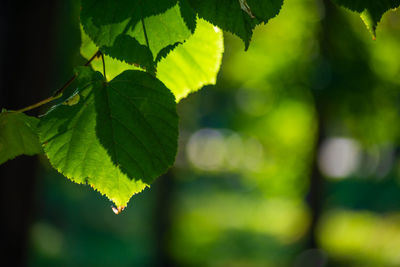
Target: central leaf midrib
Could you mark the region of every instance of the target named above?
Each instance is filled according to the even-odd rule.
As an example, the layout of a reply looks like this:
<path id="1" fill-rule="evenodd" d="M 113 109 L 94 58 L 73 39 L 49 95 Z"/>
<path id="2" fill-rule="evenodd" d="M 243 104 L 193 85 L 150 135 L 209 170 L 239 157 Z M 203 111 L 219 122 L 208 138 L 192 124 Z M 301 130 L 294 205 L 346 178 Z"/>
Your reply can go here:
<path id="1" fill-rule="evenodd" d="M 154 135 L 153 139 L 160 144 L 161 148 L 165 154 L 165 149 L 162 144 L 158 141 L 158 137 L 155 132 L 141 112 L 131 100 L 116 89 L 110 84 L 109 84 L 101 90 L 106 90 L 106 104 L 107 108 L 106 115 L 108 117 L 111 129 L 112 135 L 112 145 L 113 155 L 118 164 L 121 162 L 121 158 L 119 156 L 118 149 L 125 151 L 129 158 L 133 160 L 142 174 L 141 180 L 148 176 L 154 179 L 155 175 L 148 171 L 145 171 L 141 166 L 135 159 L 134 155 L 124 149 L 122 145 L 117 142 L 115 138 L 115 123 L 119 124 L 129 132 L 132 137 L 136 139 L 148 156 L 149 161 L 154 169 L 156 169 L 155 162 L 152 158 L 157 158 L 160 162 L 166 163 L 165 159 L 161 158 L 157 153 L 152 153 L 147 147 L 141 139 L 130 129 L 123 123 L 117 119 L 112 110 L 110 102 L 110 92 L 107 90 L 111 90 L 126 100 L 136 109 L 138 114 L 142 117 L 142 120 L 146 123 L 153 133 Z M 117 166 L 125 172 L 128 170 L 122 165 Z M 132 179 L 133 177 L 129 177 Z"/>
<path id="2" fill-rule="evenodd" d="M 107 107 L 106 111 L 108 111 L 108 113 L 110 120 L 110 124 L 112 136 L 112 141 L 113 145 L 112 146 L 114 153 L 114 157 L 110 157 L 113 158 L 115 158 L 119 163 L 118 158 L 116 151 L 116 144 L 114 136 L 114 130 L 112 121 L 111 116 L 111 111 L 109 101 L 109 97 L 107 88 L 109 87 L 105 86 L 98 89 L 101 90 L 105 90 L 106 98 L 106 107 Z M 120 191 L 120 179 L 119 174 L 117 177 L 118 181 L 117 183 L 118 187 L 118 191 Z M 117 165 L 116 167 L 120 169 L 120 166 Z"/>
<path id="3" fill-rule="evenodd" d="M 160 146 L 164 153 L 165 154 L 167 154 L 163 144 L 159 141 L 159 137 L 151 125 L 147 120 L 147 119 L 144 115 L 132 100 L 131 98 L 123 94 L 110 84 L 109 86 L 118 94 L 125 99 L 130 103 L 131 103 L 133 107 L 137 110 L 138 114 L 142 117 L 143 121 L 147 124 L 148 128 L 151 129 L 154 139 Z"/>
<path id="4" fill-rule="evenodd" d="M 114 144 L 119 146 L 121 150 L 123 150 L 133 161 L 138 167 L 138 168 L 142 174 L 141 180 L 142 178 L 143 180 L 145 176 L 146 178 L 146 173 L 142 167 L 141 166 L 139 162 L 125 149 L 123 145 L 119 144 L 116 140 L 114 143 Z M 130 178 L 132 179 L 135 177 Z"/>
<path id="5" fill-rule="evenodd" d="M 111 139 L 113 144 L 112 147 L 113 152 L 111 158 L 118 159 L 117 152 L 116 154 L 115 140 L 113 124 L 113 121 L 111 115 L 111 109 L 109 101 L 109 96 L 107 88 L 109 88 L 106 86 L 100 89 L 101 90 L 105 90 L 106 98 L 105 96 L 106 106 L 105 110 L 107 114 L 107 119 L 108 117 L 110 121 L 111 133 Z"/>
<path id="6" fill-rule="evenodd" d="M 154 168 L 154 163 L 151 159 L 152 156 L 154 156 L 160 159 L 161 162 L 162 160 L 157 156 L 159 155 L 150 153 L 148 149 L 143 142 L 138 138 L 136 134 L 133 133 L 133 132 L 114 116 L 111 115 L 111 120 L 113 120 L 120 124 L 123 127 L 128 130 L 128 131 L 138 142 L 144 149 L 147 153 L 151 162 Z M 128 151 L 124 149 L 125 152 L 128 153 L 131 158 L 134 159 L 134 158 Z M 143 176 L 145 176 L 145 172 L 143 171 L 142 172 Z M 140 165 L 138 164 L 140 167 L 138 168 L 141 168 L 143 170 Z M 122 148 L 122 147 L 120 144 L 119 146 Z M 135 162 L 137 162 L 136 159 Z"/>
<path id="7" fill-rule="evenodd" d="M 69 157 L 70 159 L 71 147 L 73 142 L 78 142 L 79 144 L 79 139 L 73 137 L 76 135 L 77 131 L 75 130 L 76 126 L 80 123 L 83 115 L 87 109 L 88 109 L 89 105 L 84 105 L 88 102 L 93 101 L 93 99 L 92 95 L 93 91 L 89 91 L 91 92 L 87 96 L 82 103 L 82 108 L 78 110 L 77 114 L 77 118 L 73 124 L 74 125 L 71 129 L 71 131 L 70 142 L 67 143 L 68 145 L 65 164 L 64 167 L 67 170 L 69 170 L 70 162 Z M 67 130 L 65 133 L 69 132 Z"/>

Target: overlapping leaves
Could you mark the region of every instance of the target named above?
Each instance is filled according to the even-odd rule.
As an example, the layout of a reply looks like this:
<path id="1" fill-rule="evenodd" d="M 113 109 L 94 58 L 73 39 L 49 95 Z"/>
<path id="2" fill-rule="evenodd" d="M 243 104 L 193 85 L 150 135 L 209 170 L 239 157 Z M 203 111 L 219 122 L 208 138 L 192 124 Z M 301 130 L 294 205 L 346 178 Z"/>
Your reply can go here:
<path id="1" fill-rule="evenodd" d="M 97 0 L 82 0 L 81 22 L 85 31 L 100 49 L 104 53 L 112 57 L 126 62 L 129 64 L 137 64 L 151 72 L 155 72 L 156 59 L 159 53 L 166 54 L 165 50 L 177 43 L 183 42 L 191 35 L 191 31 L 186 25 L 181 15 L 179 6 L 176 0 L 165 0 L 161 1 L 153 0 L 119 1 L 105 0 L 101 1 Z"/>
<path id="2" fill-rule="evenodd" d="M 158 63 L 156 76 L 161 81 L 173 92 L 177 101 L 185 97 L 190 93 L 195 91 L 208 84 L 215 84 L 222 58 L 223 49 L 223 38 L 222 31 L 202 19 L 197 20 L 197 27 L 194 33 L 185 43 L 181 44 Z M 137 67 L 114 59 L 105 55 L 105 62 L 107 69 L 107 78 L 112 79 L 124 70 L 133 69 L 137 69 Z M 98 48 L 82 30 L 82 37 L 81 54 L 88 59 L 93 55 Z M 102 60 L 99 58 L 92 61 L 92 67 L 98 71 L 102 71 Z"/>
<path id="3" fill-rule="evenodd" d="M 43 144 L 45 152 L 53 166 L 63 174 L 77 183 L 88 183 L 95 189 L 109 197 L 117 206 L 122 207 L 126 205 L 131 196 L 150 184 L 157 177 L 163 173 L 173 164 L 177 148 L 178 124 L 174 97 L 162 83 L 147 73 L 140 71 L 125 71 L 107 84 L 100 73 L 86 68 L 79 68 L 80 73 L 78 77 L 78 87 L 79 101 L 73 105 L 58 105 L 51 109 L 41 120 L 39 127 L 40 140 Z"/>
<path id="4" fill-rule="evenodd" d="M 222 30 L 230 32 L 240 37 L 245 44 L 245 50 L 249 47 L 250 42 L 254 28 L 259 24 L 266 23 L 272 18 L 276 16 L 279 12 L 284 0 L 216 0 L 183 0 L 188 2 L 198 15 L 200 17 L 221 28 Z"/>
<path id="5" fill-rule="evenodd" d="M 284 0 L 175 0 L 150 0 L 146 1 L 138 0 L 133 1 L 91 0 L 83 0 L 82 5 L 81 21 L 86 32 L 103 52 L 115 58 L 148 67 L 151 62 L 149 52 L 153 55 L 153 59 L 157 58 L 158 53 L 164 48 L 186 40 L 195 29 L 197 15 L 222 29 L 238 36 L 244 41 L 246 50 L 248 48 L 255 26 L 267 22 L 278 14 Z M 136 53 L 131 50 L 146 50 L 146 45 L 149 50 L 136 58 L 134 62 L 130 61 Z M 145 53 L 146 59 L 142 58 Z"/>
<path id="6" fill-rule="evenodd" d="M 106 55 L 104 59 L 110 83 L 100 73 L 87 68 L 78 68 L 77 89 L 68 100 L 52 108 L 41 120 L 37 131 L 38 120 L 21 113 L 5 112 L 0 113 L 0 164 L 20 154 L 32 155 L 41 152 L 41 144 L 53 167 L 77 183 L 86 183 L 107 196 L 120 208 L 126 205 L 132 195 L 141 191 L 173 164 L 177 148 L 178 124 L 175 102 L 206 84 L 215 83 L 223 52 L 222 33 L 219 28 L 239 36 L 248 49 L 254 28 L 259 24 L 266 23 L 279 13 L 284 0 L 82 0 L 81 21 L 83 31 L 81 53 L 88 58 L 98 50 Z M 377 25 L 385 11 L 400 6 L 400 0 L 332 0 L 336 3 L 359 13 L 374 36 Z M 93 60 L 92 67 L 96 70 L 103 70 L 103 64 L 98 60 Z"/>
<path id="7" fill-rule="evenodd" d="M 218 72 L 221 64 L 223 51 L 224 51 L 222 31 L 203 20 L 197 20 L 197 27 L 194 33 L 184 44 L 180 45 L 165 58 L 160 61 L 157 68 L 157 78 L 161 80 L 174 94 L 177 101 L 179 101 L 190 93 L 198 90 L 205 85 L 211 84 L 215 84 Z"/>

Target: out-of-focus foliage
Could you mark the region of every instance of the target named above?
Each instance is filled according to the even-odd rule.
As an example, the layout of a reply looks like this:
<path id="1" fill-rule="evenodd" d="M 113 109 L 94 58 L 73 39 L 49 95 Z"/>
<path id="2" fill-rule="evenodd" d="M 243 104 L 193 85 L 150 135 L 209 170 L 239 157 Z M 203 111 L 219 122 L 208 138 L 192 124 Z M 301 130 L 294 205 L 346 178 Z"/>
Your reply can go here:
<path id="1" fill-rule="evenodd" d="M 323 217 L 320 223 L 319 232 L 320 243 L 332 257 L 360 266 L 398 266 L 400 263 L 400 258 L 398 252 L 400 248 L 400 217 L 398 212 L 395 213 L 382 215 L 366 211 L 354 211 L 336 210 L 328 213 Z"/>
<path id="2" fill-rule="evenodd" d="M 299 249 L 298 245 L 304 237 L 310 224 L 310 212 L 303 199 L 307 191 L 316 130 L 315 112 L 309 82 L 301 76 L 309 76 L 312 60 L 318 54 L 315 36 L 321 15 L 311 1 L 286 3 L 278 17 L 270 21 L 267 27 L 256 28 L 251 45 L 246 52 L 242 51 L 240 41 L 226 34 L 225 57 L 223 63 L 218 92 L 210 87 L 195 100 L 187 99 L 182 104 L 181 109 L 191 109 L 200 119 L 195 125 L 182 113 L 182 120 L 192 129 L 201 128 L 181 138 L 186 147 L 178 156 L 178 166 L 191 166 L 199 173 L 195 177 L 181 181 L 183 188 L 176 203 L 176 214 L 171 234 L 174 259 L 183 264 L 221 266 L 231 265 L 266 266 L 289 265 Z M 178 172 L 178 177 L 189 175 L 186 167 Z M 297 31 L 291 30 L 295 24 Z"/>
<path id="3" fill-rule="evenodd" d="M 293 194 L 301 197 L 307 188 L 306 179 L 309 173 L 308 164 L 312 153 L 315 132 L 316 128 L 314 114 L 313 101 L 309 91 L 310 83 L 300 76 L 308 75 L 310 62 L 317 51 L 314 34 L 319 20 L 319 14 L 316 6 L 311 3 L 306 4 L 294 2 L 285 5 L 279 17 L 271 21 L 267 28 L 258 28 L 253 39 L 254 43 L 247 52 L 239 51 L 227 58 L 224 73 L 236 80 L 237 87 L 234 98 L 240 115 L 237 124 L 244 135 L 249 135 L 257 139 L 262 146 L 263 151 L 262 164 L 255 173 L 246 172 L 245 176 L 261 185 L 261 190 L 278 194 Z M 237 49 L 237 42 L 225 49 Z M 297 31 L 291 30 L 295 23 Z M 282 185 L 284 190 L 278 190 Z"/>

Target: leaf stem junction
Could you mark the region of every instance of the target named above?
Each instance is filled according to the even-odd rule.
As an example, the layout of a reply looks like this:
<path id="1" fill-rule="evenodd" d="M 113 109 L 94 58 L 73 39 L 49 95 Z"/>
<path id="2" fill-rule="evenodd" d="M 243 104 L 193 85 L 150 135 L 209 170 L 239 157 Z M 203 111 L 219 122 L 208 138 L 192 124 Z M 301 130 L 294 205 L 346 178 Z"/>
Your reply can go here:
<path id="1" fill-rule="evenodd" d="M 15 111 L 16 112 L 25 112 L 34 109 L 50 102 L 61 97 L 66 88 L 68 88 L 73 81 L 74 81 L 77 76 L 75 73 L 68 81 L 51 96 L 34 104 L 31 105 Z M 104 58 L 100 50 L 98 50 L 84 65 L 84 66 L 88 66 L 96 57 L 101 56 L 103 60 L 103 67 L 104 77 L 105 75 L 105 71 Z"/>

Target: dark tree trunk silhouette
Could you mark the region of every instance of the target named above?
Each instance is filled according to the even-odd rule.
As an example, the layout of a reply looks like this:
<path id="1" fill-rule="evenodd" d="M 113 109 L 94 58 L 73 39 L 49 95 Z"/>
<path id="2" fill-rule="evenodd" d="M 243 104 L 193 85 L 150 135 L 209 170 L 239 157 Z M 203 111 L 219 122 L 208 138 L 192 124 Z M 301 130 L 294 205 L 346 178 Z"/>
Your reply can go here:
<path id="1" fill-rule="evenodd" d="M 173 198 L 174 184 L 174 177 L 173 170 L 170 171 L 158 179 L 156 183 L 155 189 L 157 190 L 156 194 L 155 220 L 156 241 L 156 266 L 163 266 L 167 267 L 172 266 L 177 266 L 172 259 L 168 249 L 169 245 L 169 237 L 171 226 L 171 215 Z"/>
<path id="2" fill-rule="evenodd" d="M 310 178 L 310 187 L 309 192 L 307 198 L 308 203 L 312 212 L 309 234 L 308 246 L 307 247 L 311 249 L 318 248 L 317 241 L 316 232 L 317 224 L 320 218 L 322 212 L 323 190 L 324 181 L 321 173 L 318 166 L 318 151 L 325 136 L 323 128 L 323 122 L 319 116 L 318 121 L 319 128 L 317 135 L 313 162 L 311 175 Z M 316 111 L 318 117 L 319 115 L 319 110 L 317 106 Z"/>
<path id="3" fill-rule="evenodd" d="M 315 104 L 316 119 L 318 126 L 313 159 L 310 180 L 310 185 L 309 192 L 307 196 L 307 201 L 311 210 L 311 219 L 307 242 L 307 249 L 313 249 L 318 248 L 316 232 L 318 223 L 323 209 L 322 205 L 324 197 L 324 179 L 318 166 L 318 156 L 319 150 L 323 141 L 326 136 L 325 129 L 325 121 L 326 117 L 324 113 L 324 109 L 323 105 L 325 100 L 323 94 L 314 88 L 313 92 Z M 323 0 L 319 2 L 324 7 L 324 18 L 321 22 L 321 27 L 318 41 L 321 48 L 321 56 L 323 59 L 325 50 L 329 46 L 327 38 L 329 24 L 332 23 L 332 14 L 334 11 L 331 0 Z M 316 76 L 319 70 L 317 69 Z"/>
<path id="4" fill-rule="evenodd" d="M 0 32 L 1 36 L 0 47 L 0 108 L 18 109 L 41 100 L 49 91 L 48 86 L 52 49 L 52 37 L 54 21 L 55 5 L 56 1 L 47 1 L 21 2 L 6 0 L 1 3 L 0 13 Z M 0 265 L 5 266 L 27 266 L 29 231 L 34 208 L 35 177 L 37 161 L 34 157 L 21 156 L 0 166 L 0 186 L 1 198 L 0 205 L 3 215 L 0 221 L 1 240 Z M 31 111 L 32 116 L 38 114 Z"/>

